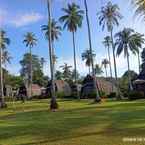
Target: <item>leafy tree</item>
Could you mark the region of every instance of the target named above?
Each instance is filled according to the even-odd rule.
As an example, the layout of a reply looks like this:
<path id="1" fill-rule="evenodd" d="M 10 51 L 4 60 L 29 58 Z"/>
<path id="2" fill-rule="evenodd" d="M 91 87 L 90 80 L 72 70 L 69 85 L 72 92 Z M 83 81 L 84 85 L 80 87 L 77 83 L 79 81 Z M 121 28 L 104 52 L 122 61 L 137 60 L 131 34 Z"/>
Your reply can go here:
<path id="1" fill-rule="evenodd" d="M 65 64 L 59 67 L 62 68 L 63 73 L 63 77 L 65 81 L 68 81 L 72 79 L 71 77 L 72 75 L 72 71 L 70 70 L 72 67 L 73 66 L 69 66 L 67 63 L 63 63 Z"/>
<path id="2" fill-rule="evenodd" d="M 63 73 L 57 70 L 55 74 L 55 79 L 58 80 L 62 80 L 63 78 Z"/>
<path id="3" fill-rule="evenodd" d="M 78 27 L 81 27 L 82 25 L 83 16 L 84 12 L 81 10 L 79 6 L 74 3 L 70 4 L 68 4 L 67 8 L 64 8 L 62 9 L 65 14 L 64 16 L 60 17 L 60 22 L 64 23 L 64 28 L 68 27 L 67 28 L 67 31 L 68 29 L 71 33 L 72 32 L 73 39 L 73 43 L 74 59 L 74 66 L 75 74 L 76 74 L 77 71 L 76 60 L 76 53 L 75 38 L 75 32 L 77 31 Z M 75 82 L 76 84 L 77 77 L 76 75 L 75 76 Z"/>
<path id="4" fill-rule="evenodd" d="M 17 88 L 18 89 L 21 85 L 23 82 L 23 78 L 21 76 L 17 76 L 11 75 L 7 73 L 8 74 L 4 74 L 6 75 L 5 78 L 5 84 L 12 86 L 13 88 Z"/>
<path id="5" fill-rule="evenodd" d="M 6 106 L 4 97 L 3 86 L 3 70 L 2 66 L 3 60 L 3 51 L 6 50 L 8 44 L 9 46 L 10 42 L 10 39 L 6 37 L 6 32 L 2 30 L 0 30 L 0 97 L 1 95 L 0 100 L 0 107 L 2 108 Z"/>
<path id="6" fill-rule="evenodd" d="M 138 34 L 140 33 L 135 33 L 133 29 L 128 28 L 124 28 L 123 31 L 117 33 L 115 36 L 117 39 L 116 39 L 117 55 L 120 55 L 124 50 L 124 55 L 127 59 L 128 68 L 128 72 L 130 72 L 130 68 L 129 55 L 129 51 L 130 51 L 134 54 L 138 53 L 138 47 L 141 47 L 142 45 L 143 42 L 144 44 L 144 40 L 142 36 L 143 35 Z M 132 89 L 131 77 L 130 74 L 128 74 L 129 87 L 132 91 L 133 87 Z"/>
<path id="7" fill-rule="evenodd" d="M 30 76 L 29 77 L 30 73 L 29 74 L 30 70 L 29 72 L 30 68 L 29 66 L 30 62 L 30 59 L 32 59 L 32 72 L 33 74 L 32 73 L 33 78 L 32 80 L 34 81 L 32 82 L 41 86 L 43 86 L 47 83 L 45 82 L 47 81 L 48 83 L 48 78 L 46 81 L 44 80 L 43 68 L 41 60 L 43 58 L 39 59 L 40 58 L 36 55 L 32 55 L 32 57 L 29 53 L 25 53 L 23 58 L 20 62 L 20 63 L 22 67 L 20 71 L 21 76 L 27 81 L 25 82 L 29 82 Z"/>
<path id="8" fill-rule="evenodd" d="M 32 77 L 33 74 L 32 69 L 33 71 L 32 64 L 32 48 L 36 45 L 37 39 L 36 39 L 34 34 L 32 32 L 28 32 L 24 37 L 23 43 L 25 43 L 26 47 L 29 47 L 29 51 L 30 55 L 29 58 L 30 56 L 29 63 L 29 70 L 30 70 L 29 74 L 30 80 L 29 79 L 30 93 L 30 98 L 32 95 L 32 89 L 33 75 Z"/>
<path id="9" fill-rule="evenodd" d="M 129 86 L 128 88 L 129 85 L 128 76 L 130 73 L 131 80 L 135 80 L 137 77 L 138 76 L 136 72 L 132 71 L 128 72 L 130 71 L 126 71 L 122 76 L 120 79 L 120 84 L 121 90 L 123 93 L 127 93 L 129 90 Z"/>
<path id="10" fill-rule="evenodd" d="M 82 60 L 85 61 L 86 66 L 88 66 L 89 70 L 89 75 L 91 71 L 90 68 L 93 60 L 92 59 L 97 55 L 93 53 L 92 55 L 94 56 L 91 56 L 91 52 L 88 48 L 88 50 L 85 50 L 82 54 Z"/>
<path id="11" fill-rule="evenodd" d="M 80 75 L 78 71 L 77 72 L 75 72 L 75 70 L 72 71 L 71 78 L 72 80 L 75 80 L 75 77 L 77 78 L 78 81 L 80 77 Z M 76 74 L 75 74 L 76 73 Z"/>

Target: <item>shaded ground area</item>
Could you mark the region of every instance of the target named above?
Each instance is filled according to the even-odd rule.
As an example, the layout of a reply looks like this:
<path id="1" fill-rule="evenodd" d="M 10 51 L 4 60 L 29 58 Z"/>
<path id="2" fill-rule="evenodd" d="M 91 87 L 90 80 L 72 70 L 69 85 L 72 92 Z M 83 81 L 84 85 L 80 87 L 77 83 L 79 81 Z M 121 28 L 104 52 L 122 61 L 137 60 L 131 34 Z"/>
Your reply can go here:
<path id="1" fill-rule="evenodd" d="M 10 103 L 9 108 L 5 110 L 0 110 L 0 145 L 136 145 L 138 144 L 145 145 L 145 141 L 140 143 L 141 142 L 123 142 L 122 139 L 126 137 L 140 137 L 145 138 L 145 100 L 142 100 L 134 102 L 118 102 L 112 101 L 104 102 L 100 104 L 92 104 L 91 100 L 75 101 L 67 101 L 59 100 L 59 105 L 60 109 L 56 112 L 50 112 L 48 105 L 49 100 L 43 100 L 39 101 L 35 101 L 27 102 L 23 105 L 19 102 L 15 103 L 16 104 Z"/>

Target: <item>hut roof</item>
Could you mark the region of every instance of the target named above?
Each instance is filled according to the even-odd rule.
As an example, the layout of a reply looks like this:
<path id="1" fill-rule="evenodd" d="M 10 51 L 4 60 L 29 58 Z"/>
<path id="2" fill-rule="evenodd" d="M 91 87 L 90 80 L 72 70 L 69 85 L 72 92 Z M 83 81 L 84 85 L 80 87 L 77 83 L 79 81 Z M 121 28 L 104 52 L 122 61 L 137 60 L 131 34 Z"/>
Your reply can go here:
<path id="1" fill-rule="evenodd" d="M 144 85 L 145 81 L 145 73 L 143 72 L 141 72 L 138 76 L 136 80 L 135 79 L 134 84 L 142 84 L 143 83 Z"/>

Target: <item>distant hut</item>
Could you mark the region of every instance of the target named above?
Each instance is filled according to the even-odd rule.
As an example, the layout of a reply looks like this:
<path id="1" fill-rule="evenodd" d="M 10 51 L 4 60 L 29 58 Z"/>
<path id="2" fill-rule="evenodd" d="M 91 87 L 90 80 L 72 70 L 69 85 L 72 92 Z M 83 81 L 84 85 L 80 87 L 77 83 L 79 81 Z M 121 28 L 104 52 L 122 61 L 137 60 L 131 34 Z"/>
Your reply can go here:
<path id="1" fill-rule="evenodd" d="M 145 95 L 145 74 L 141 72 L 137 78 L 133 83 L 133 86 L 135 90 L 139 91 L 144 92 Z"/>
<path id="2" fill-rule="evenodd" d="M 86 79 L 84 79 L 81 91 L 81 98 L 91 98 L 95 96 L 91 93 L 93 93 L 95 88 L 94 89 L 94 84 L 92 76 L 88 75 L 88 76 L 84 78 Z M 104 92 L 106 94 L 104 95 L 109 95 L 112 91 L 112 83 L 108 81 L 104 80 L 106 79 L 101 78 L 97 78 L 96 86 L 97 84 L 98 86 L 98 88 L 100 92 Z M 117 92 L 116 86 L 113 84 L 113 92 Z"/>
<path id="3" fill-rule="evenodd" d="M 42 88 L 37 84 L 32 84 L 32 96 L 40 96 L 42 93 Z M 30 92 L 30 88 L 27 87 L 27 94 L 29 97 L 31 93 Z"/>
<path id="4" fill-rule="evenodd" d="M 71 96 L 71 88 L 69 84 L 63 80 L 55 80 L 55 90 L 58 97 L 66 97 Z M 47 94 L 50 98 L 50 96 L 51 92 L 50 94 L 51 88 L 51 82 L 49 82 L 46 90 L 46 96 Z"/>

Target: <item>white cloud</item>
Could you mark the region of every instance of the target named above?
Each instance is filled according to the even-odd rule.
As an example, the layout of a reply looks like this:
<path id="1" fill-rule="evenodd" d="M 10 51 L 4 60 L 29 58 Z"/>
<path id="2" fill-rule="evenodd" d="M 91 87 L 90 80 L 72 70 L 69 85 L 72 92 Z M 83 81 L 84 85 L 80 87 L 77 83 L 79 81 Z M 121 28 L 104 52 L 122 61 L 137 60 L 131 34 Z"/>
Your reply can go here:
<path id="1" fill-rule="evenodd" d="M 26 13 L 22 15 L 23 14 L 19 15 L 18 14 L 15 18 L 11 18 L 13 19 L 9 22 L 12 24 L 17 27 L 20 27 L 25 26 L 30 24 L 35 23 L 43 19 L 45 17 L 39 13 L 33 12 L 30 13 Z"/>

